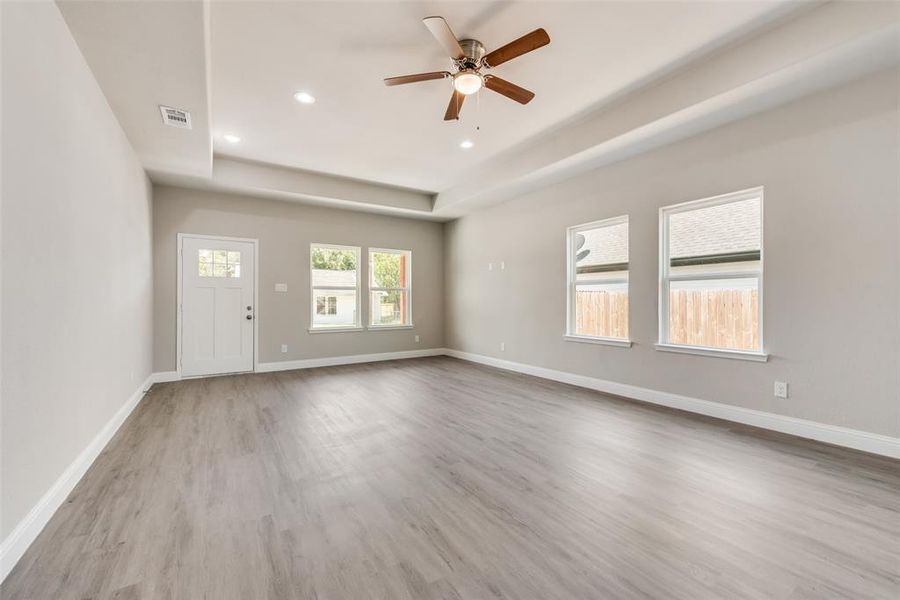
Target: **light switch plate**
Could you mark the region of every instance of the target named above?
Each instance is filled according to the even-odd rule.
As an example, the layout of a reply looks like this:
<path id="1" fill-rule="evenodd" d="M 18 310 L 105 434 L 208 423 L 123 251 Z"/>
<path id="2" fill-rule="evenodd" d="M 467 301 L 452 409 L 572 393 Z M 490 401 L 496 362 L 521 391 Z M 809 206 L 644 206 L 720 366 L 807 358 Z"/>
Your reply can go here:
<path id="1" fill-rule="evenodd" d="M 275 286 L 275 292 L 286 292 L 288 291 L 288 287 L 286 283 L 276 283 Z"/>

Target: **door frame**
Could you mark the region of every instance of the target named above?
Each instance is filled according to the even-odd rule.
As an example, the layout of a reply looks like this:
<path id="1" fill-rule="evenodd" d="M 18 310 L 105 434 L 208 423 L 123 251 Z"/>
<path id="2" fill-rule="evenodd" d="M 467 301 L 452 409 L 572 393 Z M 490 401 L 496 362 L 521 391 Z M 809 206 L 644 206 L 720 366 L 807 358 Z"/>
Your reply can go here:
<path id="1" fill-rule="evenodd" d="M 184 233 L 178 232 L 177 237 L 176 258 L 176 370 L 179 379 L 185 378 L 182 373 L 183 306 L 183 238 L 192 238 L 231 242 L 249 243 L 253 245 L 254 257 L 253 301 L 254 305 L 253 344 L 253 372 L 258 372 L 258 341 L 259 327 L 258 323 L 260 314 L 258 286 L 259 276 L 259 244 L 257 238 L 250 238 Z M 200 375 L 185 377 L 192 378 L 214 377 L 219 375 Z"/>

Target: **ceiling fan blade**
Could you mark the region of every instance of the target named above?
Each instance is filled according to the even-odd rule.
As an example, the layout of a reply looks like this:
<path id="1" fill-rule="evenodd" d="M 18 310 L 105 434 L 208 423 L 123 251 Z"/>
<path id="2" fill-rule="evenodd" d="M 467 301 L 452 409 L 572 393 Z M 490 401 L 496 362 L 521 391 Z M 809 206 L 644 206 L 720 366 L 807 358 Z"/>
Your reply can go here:
<path id="1" fill-rule="evenodd" d="M 489 89 L 505 96 L 522 104 L 526 104 L 534 98 L 535 94 L 532 92 L 493 75 L 488 75 L 484 77 L 484 85 Z"/>
<path id="2" fill-rule="evenodd" d="M 459 119 L 459 113 L 460 111 L 466 96 L 458 91 L 454 90 L 453 94 L 448 105 L 444 118 L 445 121 L 454 120 Z"/>
<path id="3" fill-rule="evenodd" d="M 384 84 L 387 86 L 392 86 L 431 80 L 442 79 L 450 76 L 450 73 L 446 71 L 442 71 L 438 72 L 431 72 L 392 77 L 384 79 Z"/>
<path id="4" fill-rule="evenodd" d="M 424 24 L 449 55 L 452 59 L 459 60 L 466 57 L 455 35 L 442 17 L 438 16 L 431 16 L 423 19 Z"/>
<path id="5" fill-rule="evenodd" d="M 542 27 L 527 34 L 508 44 L 489 53 L 482 58 L 482 63 L 490 67 L 495 67 L 499 65 L 550 43 L 550 39 L 547 33 Z"/>

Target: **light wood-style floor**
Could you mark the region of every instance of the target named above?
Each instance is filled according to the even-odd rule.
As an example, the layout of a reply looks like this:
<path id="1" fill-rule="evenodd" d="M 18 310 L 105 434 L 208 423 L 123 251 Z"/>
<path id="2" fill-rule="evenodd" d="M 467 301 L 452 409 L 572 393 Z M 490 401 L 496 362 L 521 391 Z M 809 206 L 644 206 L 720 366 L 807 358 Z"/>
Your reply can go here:
<path id="1" fill-rule="evenodd" d="M 590 391 L 442 357 L 160 384 L 152 389 L 1 587 L 2 599 L 172 598 L 187 599 L 467 599 L 639 598 L 729 599 L 750 598 L 900 598 L 900 462 L 606 396 Z"/>

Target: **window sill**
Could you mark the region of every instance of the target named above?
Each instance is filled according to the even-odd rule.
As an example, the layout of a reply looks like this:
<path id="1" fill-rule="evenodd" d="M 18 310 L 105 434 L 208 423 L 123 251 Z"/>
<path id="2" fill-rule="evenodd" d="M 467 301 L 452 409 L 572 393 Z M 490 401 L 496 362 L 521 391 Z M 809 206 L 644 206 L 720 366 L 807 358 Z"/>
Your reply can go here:
<path id="1" fill-rule="evenodd" d="M 656 343 L 655 348 L 660 351 L 689 354 L 712 357 L 742 360 L 757 362 L 767 362 L 769 354 L 761 352 L 754 352 L 711 348 L 696 346 L 687 346 Z"/>
<path id="2" fill-rule="evenodd" d="M 309 328 L 308 332 L 312 334 L 325 333 L 353 332 L 364 331 L 364 327 L 320 327 L 316 328 Z"/>
<path id="3" fill-rule="evenodd" d="M 373 331 L 403 330 L 413 329 L 415 325 L 411 324 L 406 325 L 383 325 L 385 326 L 372 325 L 368 326 L 368 330 Z"/>
<path id="4" fill-rule="evenodd" d="M 563 336 L 565 341 L 602 345 L 621 347 L 625 347 L 627 348 L 632 346 L 632 341 L 627 339 L 583 336 L 567 334 Z"/>

